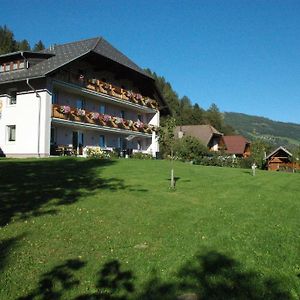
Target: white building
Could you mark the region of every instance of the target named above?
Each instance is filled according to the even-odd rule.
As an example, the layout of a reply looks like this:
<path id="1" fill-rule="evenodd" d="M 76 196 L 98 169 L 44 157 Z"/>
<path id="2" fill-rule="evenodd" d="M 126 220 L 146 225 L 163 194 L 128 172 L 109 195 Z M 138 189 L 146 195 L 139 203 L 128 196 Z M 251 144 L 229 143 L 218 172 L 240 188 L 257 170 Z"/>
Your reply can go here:
<path id="1" fill-rule="evenodd" d="M 53 46 L 41 52 L 16 52 L 0 56 L 0 152 L 7 156 L 20 157 L 30 157 L 56 155 L 64 153 L 69 153 L 81 154 L 84 146 L 99 146 L 104 149 L 110 150 L 114 149 L 125 150 L 129 152 L 140 151 L 154 155 L 159 151 L 157 132 L 159 125 L 160 113 L 168 113 L 168 109 L 164 100 L 156 88 L 154 79 L 102 38 L 95 38 L 66 44 Z"/>

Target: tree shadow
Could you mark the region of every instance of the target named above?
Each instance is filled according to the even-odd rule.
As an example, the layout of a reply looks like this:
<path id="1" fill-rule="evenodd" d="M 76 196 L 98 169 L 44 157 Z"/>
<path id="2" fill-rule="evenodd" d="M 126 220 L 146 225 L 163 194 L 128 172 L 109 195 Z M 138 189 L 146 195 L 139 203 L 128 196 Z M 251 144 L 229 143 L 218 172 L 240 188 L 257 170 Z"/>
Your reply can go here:
<path id="1" fill-rule="evenodd" d="M 58 211 L 56 206 L 66 204 L 71 204 L 77 201 L 81 197 L 90 195 L 98 189 L 107 189 L 113 191 L 129 188 L 130 187 L 125 185 L 123 180 L 118 178 L 104 178 L 100 177 L 102 169 L 116 163 L 116 161 L 110 160 L 97 160 L 69 158 L 63 159 L 32 160 L 0 161 L 0 226 L 4 226 L 14 219 L 25 219 L 32 216 L 39 216 L 45 214 L 54 214 Z"/>
<path id="2" fill-rule="evenodd" d="M 134 281 L 134 277 L 132 271 L 122 271 L 120 262 L 117 260 L 113 260 L 106 263 L 103 267 L 98 274 L 98 280 L 96 285 L 97 291 L 96 293 L 81 295 L 75 298 L 77 300 L 94 300 L 98 299 L 113 300 L 122 300 L 131 299 L 131 296 L 135 289 L 133 281 Z"/>
<path id="3" fill-rule="evenodd" d="M 9 252 L 16 247 L 16 243 L 20 240 L 25 236 L 25 234 L 12 238 L 0 240 L 0 271 L 1 273 L 7 263 Z"/>
<path id="4" fill-rule="evenodd" d="M 201 297 L 201 299 L 292 299 L 290 294 L 282 288 L 280 281 L 272 278 L 262 278 L 258 273 L 254 272 L 245 271 L 239 262 L 223 254 L 216 251 L 211 251 L 201 255 L 197 255 L 195 260 L 189 262 L 181 268 L 178 274 L 183 280 L 180 281 L 179 288 L 182 292 L 191 292 Z"/>
<path id="5" fill-rule="evenodd" d="M 81 282 L 75 277 L 74 272 L 82 268 L 86 263 L 81 261 L 77 259 L 72 260 L 68 260 L 64 263 L 55 267 L 49 272 L 43 274 L 40 280 L 36 289 L 29 294 L 23 297 L 20 297 L 19 300 L 42 299 L 48 299 L 50 300 L 61 299 L 66 291 L 72 289 L 76 288 Z"/>
<path id="6" fill-rule="evenodd" d="M 217 300 L 226 299 L 233 299 L 240 300 L 244 299 L 257 300 L 268 299 L 266 300 L 281 299 L 288 300 L 292 299 L 291 294 L 282 287 L 282 283 L 278 280 L 271 278 L 264 278 L 257 273 L 245 271 L 240 263 L 230 257 L 215 251 L 211 251 L 197 256 L 180 268 L 173 280 L 167 281 L 161 280 L 157 274 L 153 273 L 145 284 L 136 289 L 135 284 L 136 278 L 131 271 L 123 271 L 120 262 L 115 260 L 106 263 L 101 269 L 98 274 L 98 279 L 95 285 L 97 292 L 75 296 L 74 300 L 125 300 L 129 299 L 144 300 L 169 300 L 173 299 L 182 300 L 211 299 Z M 65 299 L 65 291 L 79 287 L 79 281 L 75 278 L 73 272 L 81 268 L 86 264 L 82 262 L 76 261 L 68 261 L 64 264 L 54 268 L 53 270 L 43 275 L 39 281 L 37 289 L 28 295 L 18 299 Z M 60 290 L 54 292 L 53 288 L 55 281 L 60 281 Z"/>

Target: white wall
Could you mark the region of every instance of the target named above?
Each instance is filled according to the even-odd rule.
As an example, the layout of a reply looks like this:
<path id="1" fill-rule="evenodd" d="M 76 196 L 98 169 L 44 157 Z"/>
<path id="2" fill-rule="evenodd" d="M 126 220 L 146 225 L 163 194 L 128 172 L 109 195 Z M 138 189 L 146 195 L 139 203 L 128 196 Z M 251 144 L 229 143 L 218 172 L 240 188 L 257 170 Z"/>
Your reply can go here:
<path id="1" fill-rule="evenodd" d="M 50 151 L 50 135 L 51 113 L 51 97 L 47 91 L 39 91 L 41 99 L 37 98 L 35 93 L 31 92 L 23 93 L 17 95 L 17 103 L 14 105 L 9 105 L 9 96 L 4 96 L 0 97 L 2 104 L 2 113 L 0 123 L 0 146 L 5 154 L 9 156 L 21 157 L 38 156 L 38 149 L 41 156 L 48 156 Z M 16 125 L 16 142 L 9 142 L 7 134 L 7 125 Z M 40 140 L 38 137 L 38 124 L 40 123 Z M 40 109 L 40 122 L 39 121 L 39 100 L 41 104 Z M 38 145 L 38 140 L 39 142 L 39 148 Z"/>

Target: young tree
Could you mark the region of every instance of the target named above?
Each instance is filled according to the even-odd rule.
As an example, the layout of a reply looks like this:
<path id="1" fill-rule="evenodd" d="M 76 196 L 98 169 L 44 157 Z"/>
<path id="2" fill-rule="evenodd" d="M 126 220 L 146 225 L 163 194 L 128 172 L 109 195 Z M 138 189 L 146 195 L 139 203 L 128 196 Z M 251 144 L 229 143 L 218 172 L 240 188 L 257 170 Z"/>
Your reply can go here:
<path id="1" fill-rule="evenodd" d="M 258 167 L 258 168 L 263 169 L 265 165 L 265 158 L 268 153 L 271 152 L 271 147 L 268 143 L 261 139 L 257 139 L 251 143 L 251 157 Z"/>
<path id="2" fill-rule="evenodd" d="M 171 183 L 170 188 L 175 189 L 174 172 L 173 162 L 174 158 L 174 152 L 175 136 L 174 131 L 176 126 L 176 122 L 175 118 L 171 117 L 170 117 L 165 120 L 164 124 L 165 125 L 160 127 L 159 132 L 159 140 L 162 152 L 166 155 L 170 156 L 171 162 Z"/>
<path id="3" fill-rule="evenodd" d="M 176 141 L 174 147 L 174 153 L 181 159 L 188 161 L 200 160 L 203 156 L 208 156 L 209 152 L 209 151 L 206 146 L 202 143 L 196 138 L 191 136 L 184 136 L 184 137 L 180 139 L 176 139 Z"/>

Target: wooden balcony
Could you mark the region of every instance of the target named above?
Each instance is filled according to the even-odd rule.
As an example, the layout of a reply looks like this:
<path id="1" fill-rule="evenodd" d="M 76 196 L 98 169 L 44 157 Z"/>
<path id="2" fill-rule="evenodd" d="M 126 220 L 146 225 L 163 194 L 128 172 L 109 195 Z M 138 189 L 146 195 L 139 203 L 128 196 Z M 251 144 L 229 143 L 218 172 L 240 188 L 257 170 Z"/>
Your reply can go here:
<path id="1" fill-rule="evenodd" d="M 92 91 L 100 95 L 107 95 L 116 98 L 116 99 L 124 101 L 124 103 L 130 103 L 139 106 L 144 107 L 149 109 L 158 110 L 159 106 L 157 101 L 148 97 L 135 92 L 130 90 L 127 90 L 109 83 L 104 82 L 98 79 L 87 79 L 82 76 L 77 75 L 72 73 L 66 74 L 59 74 L 57 78 L 59 80 L 73 84 L 85 89 Z"/>
<path id="2" fill-rule="evenodd" d="M 126 90 L 108 83 L 102 81 L 97 79 L 90 79 L 88 80 L 87 81 L 86 88 L 95 91 L 99 93 L 111 95 L 111 96 L 116 97 L 125 101 L 128 101 L 132 103 L 144 106 L 146 106 L 153 109 L 158 109 L 158 102 L 148 97 L 146 97 L 138 93 L 134 93 L 133 91 Z"/>
<path id="3" fill-rule="evenodd" d="M 124 130 L 129 130 L 135 132 L 150 134 L 158 129 L 155 126 L 147 124 L 137 121 L 137 122 L 130 120 L 126 120 L 122 118 L 118 117 L 112 116 L 105 114 L 104 115 L 97 112 L 91 112 L 84 110 L 62 105 L 52 105 L 52 117 L 58 119 L 66 120 L 76 122 L 96 125 L 100 127 L 107 128 L 112 128 Z"/>

